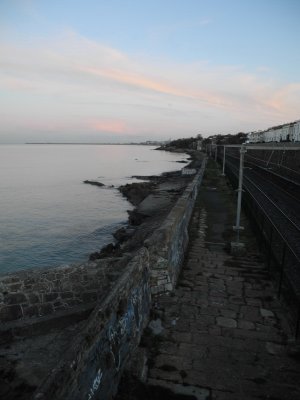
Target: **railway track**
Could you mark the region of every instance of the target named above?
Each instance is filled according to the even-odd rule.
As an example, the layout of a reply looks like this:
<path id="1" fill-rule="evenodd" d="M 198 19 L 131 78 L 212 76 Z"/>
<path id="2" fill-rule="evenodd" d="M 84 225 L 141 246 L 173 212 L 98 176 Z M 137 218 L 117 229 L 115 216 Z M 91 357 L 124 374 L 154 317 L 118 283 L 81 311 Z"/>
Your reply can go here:
<path id="1" fill-rule="evenodd" d="M 288 244 L 290 248 L 297 258 L 300 260 L 300 223 L 299 214 L 300 206 L 299 202 L 284 191 L 280 192 L 279 188 L 266 180 L 259 176 L 253 171 L 246 168 L 244 172 L 244 187 L 248 192 L 260 206 L 268 217 L 274 224 L 277 229 Z M 227 161 L 227 167 L 229 167 L 238 180 L 238 167 L 236 163 L 231 161 Z"/>
<path id="2" fill-rule="evenodd" d="M 251 168 L 259 175 L 265 179 L 270 182 L 275 186 L 277 186 L 281 193 L 285 192 L 285 194 L 291 197 L 295 201 L 300 203 L 300 184 L 296 181 L 278 174 L 278 173 L 272 170 L 262 166 L 254 164 L 253 162 L 245 161 L 245 167 Z M 239 157 L 229 154 L 226 156 L 230 159 L 235 160 L 235 162 L 238 166 L 239 161 Z"/>
<path id="3" fill-rule="evenodd" d="M 275 163 L 268 160 L 264 160 L 256 157 L 252 155 L 248 152 L 245 157 L 246 161 L 254 165 L 262 168 L 266 170 L 270 170 L 270 173 L 287 180 L 291 181 L 300 185 L 300 172 L 297 171 L 279 163 Z"/>
<path id="4" fill-rule="evenodd" d="M 279 298 L 284 297 L 286 306 L 286 314 L 295 331 L 295 338 L 299 337 L 300 327 L 300 185 L 292 181 L 265 169 L 246 162 L 244 168 L 243 193 L 243 202 L 257 235 L 260 248 L 266 255 L 266 262 L 270 273 L 275 281 Z M 226 154 L 226 174 L 233 184 L 237 186 L 239 177 L 239 158 Z M 218 160 L 222 163 L 221 156 Z"/>

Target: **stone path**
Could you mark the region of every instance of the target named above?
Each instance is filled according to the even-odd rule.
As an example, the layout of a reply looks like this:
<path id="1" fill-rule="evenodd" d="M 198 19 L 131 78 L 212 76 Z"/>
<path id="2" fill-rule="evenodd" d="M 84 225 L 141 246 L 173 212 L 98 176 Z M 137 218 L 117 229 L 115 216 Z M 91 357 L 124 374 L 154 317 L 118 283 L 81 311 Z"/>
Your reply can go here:
<path id="1" fill-rule="evenodd" d="M 197 204 L 191 225 L 191 240 L 186 262 L 176 289 L 173 293 L 160 296 L 156 300 L 154 315 L 149 327 L 156 327 L 156 335 L 151 334 L 150 358 L 146 382 L 148 389 L 159 387 L 169 389 L 180 397 L 173 397 L 166 394 L 152 396 L 153 399 L 184 398 L 204 400 L 251 400 L 255 399 L 284 400 L 300 400 L 300 356 L 284 318 L 282 309 L 263 262 L 257 252 L 255 243 L 248 234 L 248 254 L 243 258 L 234 258 L 224 250 L 224 243 L 229 239 L 234 215 L 234 205 L 224 178 L 216 177 L 216 171 L 211 171 L 211 177 L 205 179 Z M 151 398 L 151 396 L 139 397 L 132 398 Z"/>

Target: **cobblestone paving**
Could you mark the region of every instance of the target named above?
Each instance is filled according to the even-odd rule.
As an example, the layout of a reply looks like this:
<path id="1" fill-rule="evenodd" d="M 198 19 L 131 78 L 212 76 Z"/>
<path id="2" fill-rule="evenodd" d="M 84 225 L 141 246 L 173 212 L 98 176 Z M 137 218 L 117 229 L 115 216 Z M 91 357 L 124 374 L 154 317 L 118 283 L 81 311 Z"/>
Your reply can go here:
<path id="1" fill-rule="evenodd" d="M 232 400 L 266 399 L 273 400 L 300 400 L 300 359 L 283 316 L 283 312 L 264 264 L 253 246 L 244 257 L 235 258 L 223 249 L 224 233 L 231 223 L 232 210 L 227 209 L 228 202 L 224 179 L 219 179 L 212 188 L 204 184 L 191 225 L 191 240 L 186 262 L 176 289 L 173 293 L 161 296 L 156 299 L 155 310 L 156 317 L 162 321 L 162 332 L 157 336 L 156 347 L 152 354 L 147 383 L 151 385 L 169 388 L 178 393 L 195 396 L 189 399 Z"/>

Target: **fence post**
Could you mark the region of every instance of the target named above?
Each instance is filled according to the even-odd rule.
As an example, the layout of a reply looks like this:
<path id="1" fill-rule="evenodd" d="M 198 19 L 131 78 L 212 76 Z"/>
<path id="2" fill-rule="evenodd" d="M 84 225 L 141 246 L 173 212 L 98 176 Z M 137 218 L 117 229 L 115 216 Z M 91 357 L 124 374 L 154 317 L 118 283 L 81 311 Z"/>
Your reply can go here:
<path id="1" fill-rule="evenodd" d="M 269 243 L 268 256 L 268 270 L 270 271 L 271 262 L 272 246 L 273 231 L 273 227 L 271 225 L 271 231 Z"/>
<path id="2" fill-rule="evenodd" d="M 278 296 L 280 299 L 281 291 L 283 277 L 284 265 L 286 253 L 286 244 L 284 243 L 283 253 L 282 254 L 281 267 L 279 283 L 278 292 Z"/>
<path id="3" fill-rule="evenodd" d="M 260 234 L 261 240 L 259 242 L 259 248 L 261 252 L 263 248 L 264 235 L 263 232 L 264 226 L 264 222 L 265 220 L 263 214 L 261 215 L 262 221 L 261 219 L 261 223 L 260 225 L 257 220 L 257 223 L 258 227 L 260 230 Z M 256 208 L 258 209 L 257 205 Z"/>
<path id="4" fill-rule="evenodd" d="M 226 148 L 224 144 L 223 157 L 223 167 L 222 176 L 225 176 L 225 169 L 226 155 L 225 156 L 226 152 Z"/>
<path id="5" fill-rule="evenodd" d="M 299 338 L 298 337 L 299 328 L 300 322 L 300 307 L 298 303 L 298 312 L 296 325 L 295 334 L 295 339 Z"/>
<path id="6" fill-rule="evenodd" d="M 240 226 L 241 205 L 242 199 L 243 174 L 244 162 L 244 154 L 245 154 L 247 150 L 245 148 L 243 144 L 242 143 L 240 150 L 240 158 L 239 175 L 238 190 L 237 208 L 236 221 L 236 225 L 234 226 L 234 230 L 236 230 L 237 234 L 237 243 L 239 243 L 239 236 L 240 230 L 243 230 L 243 227 Z"/>

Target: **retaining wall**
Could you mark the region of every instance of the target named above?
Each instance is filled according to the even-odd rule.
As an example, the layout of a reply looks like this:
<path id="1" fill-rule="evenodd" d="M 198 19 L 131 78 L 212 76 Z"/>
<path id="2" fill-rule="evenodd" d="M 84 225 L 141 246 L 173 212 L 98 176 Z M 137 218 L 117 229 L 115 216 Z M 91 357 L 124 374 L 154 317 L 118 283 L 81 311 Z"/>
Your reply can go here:
<path id="1" fill-rule="evenodd" d="M 57 268 L 27 270 L 0 277 L 0 322 L 9 322 L 47 316 L 52 315 L 61 311 L 66 311 L 76 306 L 100 301 L 104 293 L 109 289 L 128 261 L 128 257 L 121 260 L 117 259 L 113 260 L 102 260 L 99 262 L 90 262 L 79 265 L 65 266 L 55 267 Z"/>
<path id="2" fill-rule="evenodd" d="M 206 164 L 206 159 L 202 162 L 202 166 L 191 183 L 187 187 L 159 229 L 154 232 L 150 238 L 145 241 L 145 246 L 148 248 L 150 257 L 150 268 L 151 290 L 153 294 L 157 294 L 172 290 L 176 284 L 188 242 L 188 229 L 189 223 L 199 188 L 201 184 Z"/>
<path id="3" fill-rule="evenodd" d="M 65 354 L 60 364 L 52 371 L 50 376 L 36 392 L 33 398 L 43 400 L 52 400 L 56 399 L 73 400 L 110 399 L 116 392 L 122 371 L 131 352 L 136 348 L 139 343 L 142 332 L 147 322 L 151 304 L 151 293 L 149 283 L 149 255 L 147 249 L 142 248 L 131 261 L 123 274 L 119 279 L 110 293 L 101 305 L 97 306 L 89 318 L 85 327 L 77 336 Z"/>

